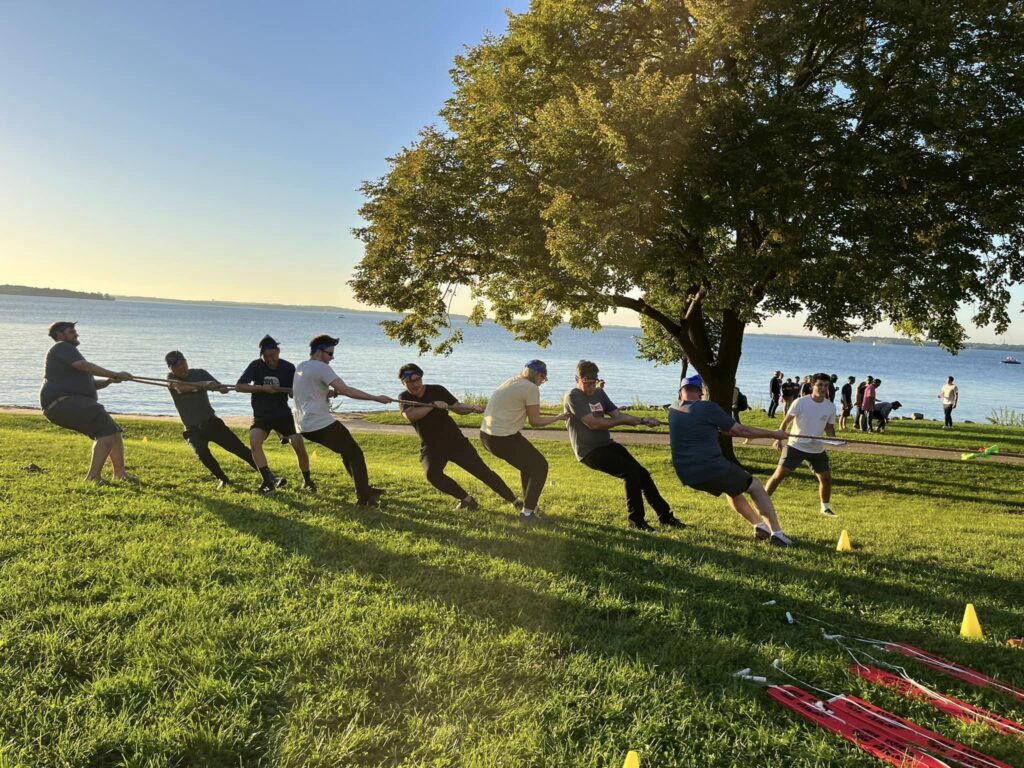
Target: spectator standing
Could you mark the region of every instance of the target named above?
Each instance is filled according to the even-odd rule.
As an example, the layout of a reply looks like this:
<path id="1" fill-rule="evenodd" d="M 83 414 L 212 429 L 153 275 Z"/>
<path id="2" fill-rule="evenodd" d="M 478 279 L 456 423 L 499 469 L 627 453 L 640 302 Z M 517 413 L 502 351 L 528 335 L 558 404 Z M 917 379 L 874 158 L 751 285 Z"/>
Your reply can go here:
<path id="1" fill-rule="evenodd" d="M 837 389 L 836 384 L 838 380 L 838 375 L 834 373 L 830 375 L 828 390 L 828 398 L 830 402 L 834 403 Z"/>
<path id="2" fill-rule="evenodd" d="M 840 427 L 843 431 L 847 429 L 847 420 L 853 408 L 853 385 L 856 380 L 854 376 L 848 376 L 847 383 L 842 386 L 840 394 L 841 404 Z"/>
<path id="3" fill-rule="evenodd" d="M 863 414 L 862 430 L 865 432 L 872 432 L 872 415 L 875 409 L 877 388 L 882 381 L 869 376 L 867 384 L 863 393 L 861 409 Z"/>
<path id="4" fill-rule="evenodd" d="M 944 416 L 944 424 L 943 429 L 953 429 L 952 412 L 958 405 L 958 388 L 954 383 L 954 376 L 949 376 L 946 383 L 941 389 L 937 397 L 942 400 Z"/>
<path id="5" fill-rule="evenodd" d="M 783 378 L 783 372 L 776 370 L 769 383 L 769 406 L 767 411 L 769 418 L 774 418 L 781 398 Z"/>

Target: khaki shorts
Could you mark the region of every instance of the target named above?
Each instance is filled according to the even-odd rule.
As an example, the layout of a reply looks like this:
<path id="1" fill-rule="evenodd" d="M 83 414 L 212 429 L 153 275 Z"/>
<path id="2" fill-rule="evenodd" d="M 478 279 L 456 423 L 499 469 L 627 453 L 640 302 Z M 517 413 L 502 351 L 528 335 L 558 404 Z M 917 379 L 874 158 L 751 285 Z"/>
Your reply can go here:
<path id="1" fill-rule="evenodd" d="M 71 395 L 63 397 L 52 403 L 43 411 L 44 417 L 55 425 L 81 433 L 95 440 L 121 432 L 120 428 L 97 400 L 81 395 Z"/>

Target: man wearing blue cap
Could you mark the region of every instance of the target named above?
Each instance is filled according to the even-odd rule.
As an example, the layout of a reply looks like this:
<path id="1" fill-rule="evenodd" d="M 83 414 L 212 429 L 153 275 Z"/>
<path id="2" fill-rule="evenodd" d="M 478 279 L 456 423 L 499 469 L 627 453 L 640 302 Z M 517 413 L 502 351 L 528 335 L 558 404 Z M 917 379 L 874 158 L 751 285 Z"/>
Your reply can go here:
<path id="1" fill-rule="evenodd" d="M 703 384 L 700 376 L 694 375 L 684 380 L 680 389 L 680 399 L 669 412 L 669 422 L 672 463 L 681 482 L 689 487 L 717 496 L 725 494 L 731 507 L 752 525 L 755 538 L 759 540 L 769 539 L 772 545 L 788 547 L 794 543 L 782 531 L 772 501 L 762 484 L 743 468 L 724 457 L 719 441 L 719 433 L 746 438 L 784 438 L 789 435 L 782 430 L 767 430 L 739 424 L 717 404 L 703 399 Z M 757 511 L 751 505 L 743 494 L 749 494 Z"/>
<path id="2" fill-rule="evenodd" d="M 250 444 L 254 460 L 266 483 L 277 483 L 269 469 L 268 462 L 263 446 L 272 431 L 276 432 L 293 447 L 303 479 L 303 490 L 315 493 L 316 487 L 311 478 L 309 459 L 302 436 L 297 432 L 288 399 L 288 391 L 293 385 L 296 366 L 281 358 L 279 345 L 273 337 L 266 335 L 259 341 L 260 357 L 251 361 L 237 381 L 236 391 L 251 393 L 251 404 L 254 416 L 249 433 Z"/>
<path id="3" fill-rule="evenodd" d="M 481 481 L 508 503 L 520 508 L 522 503 L 499 475 L 487 466 L 476 450 L 451 417 L 450 411 L 458 414 L 483 413 L 482 407 L 460 403 L 443 385 L 423 383 L 423 370 L 413 362 L 400 367 L 398 376 L 404 387 L 398 399 L 403 417 L 413 426 L 421 441 L 421 461 L 427 480 L 438 490 L 458 500 L 457 509 L 475 510 L 479 507 L 478 501 L 443 471 L 452 462 Z"/>
<path id="4" fill-rule="evenodd" d="M 370 485 L 364 454 L 350 433 L 334 416 L 329 407 L 329 397 L 341 396 L 387 404 L 394 400 L 386 395 L 373 395 L 346 384 L 331 367 L 338 339 L 325 334 L 314 337 L 309 343 L 310 357 L 297 366 L 293 387 L 294 410 L 297 427 L 305 438 L 320 444 L 339 455 L 355 487 L 358 506 L 372 506 L 377 504 L 384 491 Z"/>
<path id="5" fill-rule="evenodd" d="M 645 521 L 644 499 L 655 510 L 663 526 L 680 528 L 686 526 L 672 514 L 669 504 L 661 495 L 649 472 L 620 444 L 612 440 L 609 430 L 620 425 L 641 426 L 657 426 L 660 422 L 654 418 L 637 418 L 621 412 L 599 384 L 599 367 L 592 361 L 580 360 L 576 370 L 576 386 L 564 395 L 564 406 L 569 415 L 567 426 L 572 447 L 578 461 L 589 467 L 624 480 L 625 486 L 629 528 L 651 532 L 656 530 Z"/>
<path id="6" fill-rule="evenodd" d="M 543 417 L 540 412 L 540 385 L 547 381 L 547 366 L 542 360 L 529 360 L 519 375 L 504 382 L 489 398 L 481 423 L 480 438 L 486 449 L 520 471 L 523 494 L 523 504 L 520 517 L 524 523 L 543 522 L 543 516 L 539 511 L 538 502 L 548 474 L 548 462 L 541 453 L 520 433 L 527 419 L 534 428 L 543 427 L 568 418 L 568 412 Z"/>

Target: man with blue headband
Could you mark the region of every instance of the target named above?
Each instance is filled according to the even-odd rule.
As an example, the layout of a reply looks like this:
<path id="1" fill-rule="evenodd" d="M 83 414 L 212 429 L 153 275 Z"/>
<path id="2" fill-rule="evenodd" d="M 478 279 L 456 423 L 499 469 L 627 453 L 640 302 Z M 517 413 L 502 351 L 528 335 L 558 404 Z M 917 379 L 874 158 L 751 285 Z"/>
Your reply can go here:
<path id="1" fill-rule="evenodd" d="M 794 543 L 782 530 L 773 504 L 764 486 L 746 470 L 724 457 L 719 441 L 719 433 L 746 438 L 786 438 L 789 434 L 782 430 L 767 430 L 739 424 L 717 404 L 703 399 L 703 384 L 700 376 L 695 375 L 684 379 L 679 392 L 680 400 L 669 410 L 669 422 L 672 462 L 681 483 L 714 496 L 726 495 L 730 506 L 752 525 L 755 540 L 769 540 L 772 545 L 786 547 Z M 756 512 L 744 494 L 751 496 Z"/>
<path id="2" fill-rule="evenodd" d="M 522 504 L 501 477 L 486 465 L 482 458 L 451 417 L 450 412 L 459 414 L 480 413 L 484 410 L 478 406 L 461 403 L 444 386 L 424 383 L 422 369 L 413 362 L 400 367 L 399 378 L 405 388 L 398 399 L 403 416 L 414 428 L 421 441 L 421 462 L 428 482 L 440 491 L 458 500 L 457 509 L 476 510 L 480 503 L 456 481 L 445 473 L 446 466 L 451 462 L 482 482 L 503 499 L 519 508 Z"/>
<path id="3" fill-rule="evenodd" d="M 568 418 L 568 412 L 543 417 L 540 412 L 540 386 L 548 380 L 546 364 L 540 360 L 529 360 L 520 374 L 504 382 L 491 396 L 484 411 L 479 437 L 487 450 L 519 470 L 523 494 L 523 504 L 520 515 L 523 523 L 543 522 L 544 517 L 539 511 L 538 502 L 548 474 L 548 461 L 521 433 L 526 420 L 535 428 L 543 427 Z"/>
<path id="4" fill-rule="evenodd" d="M 271 432 L 276 432 L 293 447 L 303 479 L 303 490 L 315 493 L 316 487 L 311 478 L 309 459 L 302 436 L 297 432 L 289 402 L 288 390 L 292 388 L 296 367 L 288 361 L 281 358 L 278 342 L 268 334 L 259 342 L 260 356 L 249 364 L 237 381 L 236 391 L 251 393 L 251 402 L 254 418 L 250 427 L 249 436 L 253 457 L 261 474 L 268 483 L 275 483 L 263 446 Z"/>
<path id="5" fill-rule="evenodd" d="M 324 446 L 341 457 L 346 471 L 352 479 L 356 492 L 358 506 L 372 506 L 377 504 L 384 490 L 370 486 L 364 454 L 350 433 L 334 416 L 329 407 L 329 397 L 342 396 L 386 404 L 394 401 L 386 395 L 372 395 L 346 384 L 331 367 L 339 339 L 320 334 L 310 341 L 310 358 L 297 365 L 293 386 L 294 412 L 296 424 L 303 437 Z"/>
<path id="6" fill-rule="evenodd" d="M 216 414 L 209 400 L 209 391 L 228 392 L 228 388 L 218 382 L 207 370 L 190 368 L 184 355 L 177 349 L 164 356 L 168 369 L 167 378 L 170 394 L 184 426 L 183 437 L 200 461 L 218 480 L 221 488 L 230 486 L 230 480 L 210 450 L 209 446 L 212 442 L 258 470 L 250 449 L 246 448 L 240 439 Z M 265 477 L 258 488 L 259 493 L 268 494 L 275 492 L 276 485 L 272 476 L 269 482 Z"/>

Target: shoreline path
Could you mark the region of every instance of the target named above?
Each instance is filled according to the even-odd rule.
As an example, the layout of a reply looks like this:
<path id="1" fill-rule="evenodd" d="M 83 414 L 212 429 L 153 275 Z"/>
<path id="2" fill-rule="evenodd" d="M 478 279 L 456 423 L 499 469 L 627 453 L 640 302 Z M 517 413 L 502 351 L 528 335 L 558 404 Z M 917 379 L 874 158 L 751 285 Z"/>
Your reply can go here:
<path id="1" fill-rule="evenodd" d="M 954 451 L 917 446 L 878 445 L 860 442 L 850 442 L 840 446 L 829 446 L 829 451 L 846 452 L 908 458 L 960 461 L 960 450 Z M 365 420 L 364 414 L 357 411 L 336 414 L 352 433 L 370 433 L 412 435 L 412 426 L 381 424 Z M 625 445 L 669 445 L 669 436 L 665 433 L 647 433 L 613 430 L 615 440 Z M 532 441 L 568 441 L 568 435 L 564 430 L 523 430 L 523 434 Z M 157 421 L 178 421 L 178 416 L 125 414 L 110 412 L 120 420 Z M 1017 465 L 1024 465 L 1024 456 L 995 454 L 985 458 L 985 462 Z M 245 428 L 252 422 L 251 416 L 226 416 L 222 418 L 230 427 Z M 41 411 L 35 408 L 2 406 L 0 413 L 5 413 L 41 416 Z M 772 450 L 770 439 L 751 439 L 746 446 Z M 475 427 L 465 427 L 461 430 L 467 437 L 478 438 L 479 429 Z M 840 433 L 836 439 L 843 439 Z"/>

